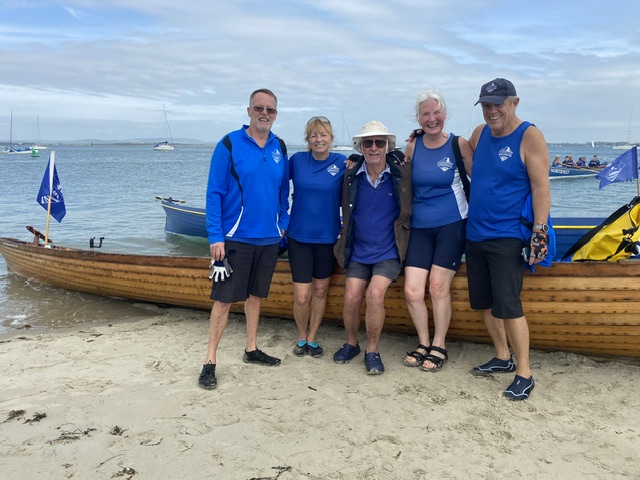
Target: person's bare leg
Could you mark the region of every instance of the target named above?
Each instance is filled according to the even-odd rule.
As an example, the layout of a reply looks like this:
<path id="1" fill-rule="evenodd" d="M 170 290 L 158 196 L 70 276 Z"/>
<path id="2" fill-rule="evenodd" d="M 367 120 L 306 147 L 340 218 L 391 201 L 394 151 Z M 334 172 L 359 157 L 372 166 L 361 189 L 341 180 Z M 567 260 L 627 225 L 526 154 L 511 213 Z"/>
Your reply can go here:
<path id="1" fill-rule="evenodd" d="M 367 337 L 367 343 L 366 352 L 378 352 L 378 345 L 385 319 L 385 314 L 384 299 L 387 290 L 392 281 L 385 277 L 375 274 L 372 278 L 366 293 L 366 308 L 365 321 Z"/>
<path id="2" fill-rule="evenodd" d="M 257 349 L 257 336 L 260 312 L 262 298 L 251 295 L 245 302 L 244 308 L 246 319 L 246 326 L 247 336 L 246 351 L 249 352 Z"/>
<path id="3" fill-rule="evenodd" d="M 207 355 L 204 364 L 211 363 L 216 364 L 217 360 L 217 349 L 227 324 L 228 320 L 229 311 L 232 304 L 215 301 L 212 307 L 210 318 L 210 322 L 208 344 Z"/>
<path id="4" fill-rule="evenodd" d="M 426 346 L 430 346 L 430 342 L 428 326 L 428 310 L 425 301 L 425 294 L 427 279 L 429 274 L 428 270 L 415 267 L 405 267 L 405 276 L 404 293 L 408 312 L 416 329 L 417 336 L 420 344 Z M 404 360 L 404 364 L 413 365 L 418 361 L 412 356 L 406 356 Z M 417 348 L 416 351 L 424 355 L 428 353 L 426 350 Z"/>
<path id="5" fill-rule="evenodd" d="M 529 332 L 529 330 L 525 315 L 518 318 L 505 320 L 504 323 L 506 334 L 513 349 L 516 359 L 516 375 L 528 378 L 532 376 L 530 368 Z"/>
<path id="6" fill-rule="evenodd" d="M 451 284 L 456 272 L 452 270 L 434 265 L 431 270 L 429 281 L 429 293 L 432 301 L 434 324 L 434 334 L 431 345 L 446 349 L 446 337 L 450 323 L 452 314 L 451 295 Z M 423 367 L 429 369 L 436 368 L 436 365 L 432 362 L 427 360 L 423 363 Z M 444 354 L 433 350 L 430 354 L 441 358 L 445 358 Z"/>
<path id="7" fill-rule="evenodd" d="M 312 283 L 302 283 L 294 282 L 294 302 L 293 311 L 294 317 L 298 330 L 298 340 L 307 340 L 308 330 L 309 325 L 312 299 Z"/>
<path id="8" fill-rule="evenodd" d="M 505 329 L 505 321 L 492 316 L 491 313 L 491 309 L 486 309 L 482 311 L 483 318 L 485 325 L 494 345 L 496 352 L 496 358 L 503 360 L 510 360 L 510 352 Z"/>
<path id="9" fill-rule="evenodd" d="M 358 342 L 358 332 L 360 324 L 360 309 L 364 291 L 367 281 L 358 278 L 348 277 L 345 283 L 345 290 L 343 312 L 343 319 L 347 338 L 346 342 L 355 347 Z"/>
<path id="10" fill-rule="evenodd" d="M 307 338 L 308 342 L 316 342 L 317 338 L 317 334 L 325 314 L 328 291 L 331 279 L 331 277 L 324 279 L 313 279 L 312 284 L 311 305 L 309 319 L 309 333 Z"/>

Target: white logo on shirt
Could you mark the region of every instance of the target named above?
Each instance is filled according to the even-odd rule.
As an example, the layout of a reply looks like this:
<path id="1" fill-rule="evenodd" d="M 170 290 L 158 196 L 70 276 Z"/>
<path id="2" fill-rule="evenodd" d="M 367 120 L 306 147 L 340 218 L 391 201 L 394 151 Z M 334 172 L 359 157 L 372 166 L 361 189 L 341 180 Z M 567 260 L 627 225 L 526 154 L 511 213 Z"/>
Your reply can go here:
<path id="1" fill-rule="evenodd" d="M 513 153 L 511 149 L 507 146 L 500 150 L 498 154 L 500 158 L 503 162 L 507 160 L 513 156 Z"/>
<path id="2" fill-rule="evenodd" d="M 272 151 L 272 157 L 275 163 L 278 164 L 281 160 L 282 159 L 281 152 L 276 147 L 276 149 Z"/>
<path id="3" fill-rule="evenodd" d="M 334 164 L 333 164 L 327 168 L 328 173 L 333 176 L 336 176 L 339 172 L 340 171 L 338 167 Z"/>
<path id="4" fill-rule="evenodd" d="M 437 163 L 437 167 L 441 169 L 444 172 L 454 168 L 454 166 L 449 157 L 444 157 L 444 158 L 438 161 Z"/>

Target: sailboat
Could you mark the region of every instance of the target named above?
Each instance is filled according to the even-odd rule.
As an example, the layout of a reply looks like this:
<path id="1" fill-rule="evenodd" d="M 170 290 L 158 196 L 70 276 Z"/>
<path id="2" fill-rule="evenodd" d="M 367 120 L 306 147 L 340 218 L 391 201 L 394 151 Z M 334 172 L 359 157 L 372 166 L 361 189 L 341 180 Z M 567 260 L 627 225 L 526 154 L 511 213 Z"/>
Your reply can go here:
<path id="1" fill-rule="evenodd" d="M 40 150 L 44 150 L 48 149 L 48 146 L 40 145 L 40 134 L 39 121 L 39 117 L 37 117 L 37 129 L 38 135 L 37 139 L 38 139 L 37 143 L 32 146 L 30 150 L 38 152 Z M 31 156 L 37 156 L 35 155 L 31 154 L 33 155 Z"/>
<path id="2" fill-rule="evenodd" d="M 170 138 L 170 142 L 166 141 L 161 142 L 153 146 L 153 149 L 157 151 L 171 151 L 176 148 L 172 145 L 173 140 L 168 120 L 166 113 L 165 105 L 163 103 L 163 113 L 165 128 L 165 137 Z"/>
<path id="3" fill-rule="evenodd" d="M 631 111 L 629 125 L 627 135 L 626 144 L 622 145 L 615 145 L 614 144 L 613 149 L 618 150 L 628 150 L 636 146 L 631 144 L 631 128 L 633 111 L 633 107 L 631 107 Z"/>
<path id="4" fill-rule="evenodd" d="M 351 142 L 351 138 L 350 134 L 346 125 L 346 121 L 342 113 L 342 120 L 343 124 L 342 131 L 342 143 L 338 145 L 334 145 L 331 149 L 333 151 L 352 151 L 353 149 Z M 349 141 L 345 142 L 345 130 L 346 130 L 348 137 L 347 137 Z"/>
<path id="5" fill-rule="evenodd" d="M 10 136 L 9 147 L 5 149 L 4 149 L 2 153 L 11 154 L 29 154 L 33 151 L 32 150 L 31 148 L 22 149 L 18 148 L 18 149 L 13 148 L 12 141 L 12 133 L 13 115 L 13 111 L 11 111 L 10 124 Z"/>

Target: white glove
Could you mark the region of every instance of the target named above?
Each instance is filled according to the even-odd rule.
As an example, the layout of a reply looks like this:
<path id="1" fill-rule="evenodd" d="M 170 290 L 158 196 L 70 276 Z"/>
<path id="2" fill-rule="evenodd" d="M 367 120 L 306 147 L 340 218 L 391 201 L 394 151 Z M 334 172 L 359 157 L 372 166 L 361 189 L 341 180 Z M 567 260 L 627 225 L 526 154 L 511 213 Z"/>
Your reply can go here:
<path id="1" fill-rule="evenodd" d="M 212 260 L 210 265 L 210 269 L 209 278 L 214 280 L 214 282 L 223 281 L 230 277 L 233 272 L 233 270 L 226 258 L 222 261 L 216 261 Z"/>

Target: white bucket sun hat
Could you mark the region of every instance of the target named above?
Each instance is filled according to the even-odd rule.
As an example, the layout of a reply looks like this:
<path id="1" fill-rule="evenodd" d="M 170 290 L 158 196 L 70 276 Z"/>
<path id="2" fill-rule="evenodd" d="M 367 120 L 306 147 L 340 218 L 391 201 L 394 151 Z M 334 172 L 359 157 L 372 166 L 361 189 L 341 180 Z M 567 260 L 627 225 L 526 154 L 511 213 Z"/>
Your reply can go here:
<path id="1" fill-rule="evenodd" d="M 388 128 L 380 122 L 375 120 L 367 123 L 362 127 L 361 132 L 353 137 L 353 146 L 356 151 L 362 153 L 361 143 L 363 138 L 375 136 L 386 136 L 388 143 L 388 152 L 396 148 L 396 135 L 389 132 Z"/>

